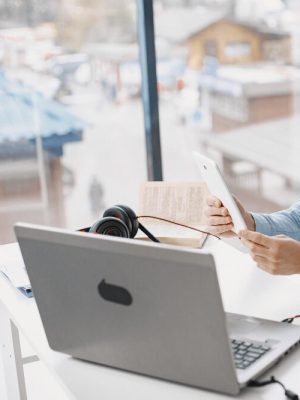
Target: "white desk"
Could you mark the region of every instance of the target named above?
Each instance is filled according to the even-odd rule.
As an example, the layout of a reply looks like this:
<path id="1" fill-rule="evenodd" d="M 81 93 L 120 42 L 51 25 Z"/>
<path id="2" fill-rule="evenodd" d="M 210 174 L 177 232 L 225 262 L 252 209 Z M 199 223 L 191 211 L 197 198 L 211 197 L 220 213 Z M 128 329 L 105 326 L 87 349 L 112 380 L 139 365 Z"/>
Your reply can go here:
<path id="1" fill-rule="evenodd" d="M 26 400 L 23 375 L 22 362 L 19 351 L 18 328 L 29 342 L 39 358 L 46 366 L 65 390 L 70 399 L 88 400 L 141 399 L 203 400 L 218 399 L 230 399 L 231 397 L 137 375 L 73 359 L 69 356 L 52 351 L 48 345 L 34 299 L 27 299 L 16 291 L 4 278 L 0 277 L 0 341 L 5 369 L 8 394 L 8 400 Z M 229 311 L 281 320 L 300 311 L 300 276 L 288 277 L 273 277 L 257 269 L 247 255 L 242 254 L 225 244 L 218 241 L 212 241 L 207 245 L 215 255 L 225 308 Z M 266 375 L 273 374 L 291 389 L 300 394 L 300 349 L 297 349 Z M 285 398 L 282 389 L 277 385 L 273 385 L 258 389 L 247 389 L 241 393 L 240 398 L 248 400 L 272 400 Z M 9 263 L 20 257 L 17 244 L 0 246 L 0 257 L 1 263 Z M 1 394 L 1 400 L 6 397 Z"/>

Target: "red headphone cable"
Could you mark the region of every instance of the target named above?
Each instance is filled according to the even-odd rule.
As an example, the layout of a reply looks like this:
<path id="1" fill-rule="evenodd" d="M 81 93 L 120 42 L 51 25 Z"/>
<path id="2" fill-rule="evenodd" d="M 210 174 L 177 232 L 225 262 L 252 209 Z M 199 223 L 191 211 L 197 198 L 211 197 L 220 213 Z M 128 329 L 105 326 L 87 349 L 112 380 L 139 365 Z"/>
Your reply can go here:
<path id="1" fill-rule="evenodd" d="M 222 239 L 218 236 L 203 230 L 198 229 L 187 225 L 170 220 L 160 217 L 151 216 L 147 215 L 136 216 L 137 219 L 142 218 L 150 218 L 163 221 L 165 222 L 172 223 L 176 225 L 190 229 L 204 234 L 210 235 L 220 240 Z"/>

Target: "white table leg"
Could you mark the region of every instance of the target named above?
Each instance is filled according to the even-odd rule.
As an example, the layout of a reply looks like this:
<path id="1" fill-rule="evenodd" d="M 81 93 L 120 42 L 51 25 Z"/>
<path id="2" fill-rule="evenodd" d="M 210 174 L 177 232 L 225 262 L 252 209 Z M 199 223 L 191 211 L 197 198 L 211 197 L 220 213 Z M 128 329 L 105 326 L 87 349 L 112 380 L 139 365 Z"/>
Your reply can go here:
<path id="1" fill-rule="evenodd" d="M 26 400 L 27 398 L 23 366 L 18 329 L 10 319 L 4 308 L 0 305 L 0 342 L 5 382 L 7 398 L 9 400 Z"/>

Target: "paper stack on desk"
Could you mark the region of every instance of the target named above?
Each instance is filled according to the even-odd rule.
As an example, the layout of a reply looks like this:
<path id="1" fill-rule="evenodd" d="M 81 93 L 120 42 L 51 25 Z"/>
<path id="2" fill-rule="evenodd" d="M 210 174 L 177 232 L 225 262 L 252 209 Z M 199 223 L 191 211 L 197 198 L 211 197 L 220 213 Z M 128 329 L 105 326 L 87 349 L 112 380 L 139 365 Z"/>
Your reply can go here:
<path id="1" fill-rule="evenodd" d="M 0 273 L 2 273 L 8 280 L 13 286 L 26 296 L 28 297 L 32 297 L 31 286 L 30 288 L 30 283 L 25 267 L 23 263 L 14 263 L 16 264 L 9 262 L 11 263 L 9 263 L 5 265 L 0 264 Z"/>
<path id="2" fill-rule="evenodd" d="M 208 191 L 205 183 L 200 182 L 146 182 L 140 188 L 139 211 L 138 216 L 146 215 L 163 218 L 199 229 L 205 230 L 204 218 L 203 211 Z M 186 246 L 201 248 L 205 240 L 207 235 L 196 231 L 167 222 L 157 220 L 150 218 L 139 218 L 140 222 L 155 236 L 163 243 L 176 244 Z M 137 238 L 146 239 L 144 235 L 140 234 Z"/>

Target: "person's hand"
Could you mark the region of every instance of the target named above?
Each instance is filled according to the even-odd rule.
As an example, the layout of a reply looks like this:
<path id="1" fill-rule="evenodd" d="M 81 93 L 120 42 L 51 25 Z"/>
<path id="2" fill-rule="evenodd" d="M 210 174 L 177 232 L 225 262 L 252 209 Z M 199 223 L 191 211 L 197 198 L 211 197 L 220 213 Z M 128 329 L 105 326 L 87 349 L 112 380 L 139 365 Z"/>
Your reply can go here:
<path id="1" fill-rule="evenodd" d="M 270 237 L 259 233 L 246 230 L 244 230 L 238 233 L 242 242 L 248 248 L 253 259 L 261 269 L 271 274 L 281 275 L 300 274 L 300 243 L 283 235 Z"/>
<path id="2" fill-rule="evenodd" d="M 231 217 L 227 208 L 224 207 L 221 201 L 217 198 L 213 196 L 209 196 L 207 199 L 207 203 L 204 212 L 206 220 L 206 230 L 210 233 L 216 235 L 228 236 L 232 236 L 236 235 L 232 232 L 233 222 Z M 244 219 L 249 230 L 255 230 L 255 225 L 254 220 L 251 214 L 247 212 L 239 200 L 235 196 L 234 198 L 238 207 Z"/>

